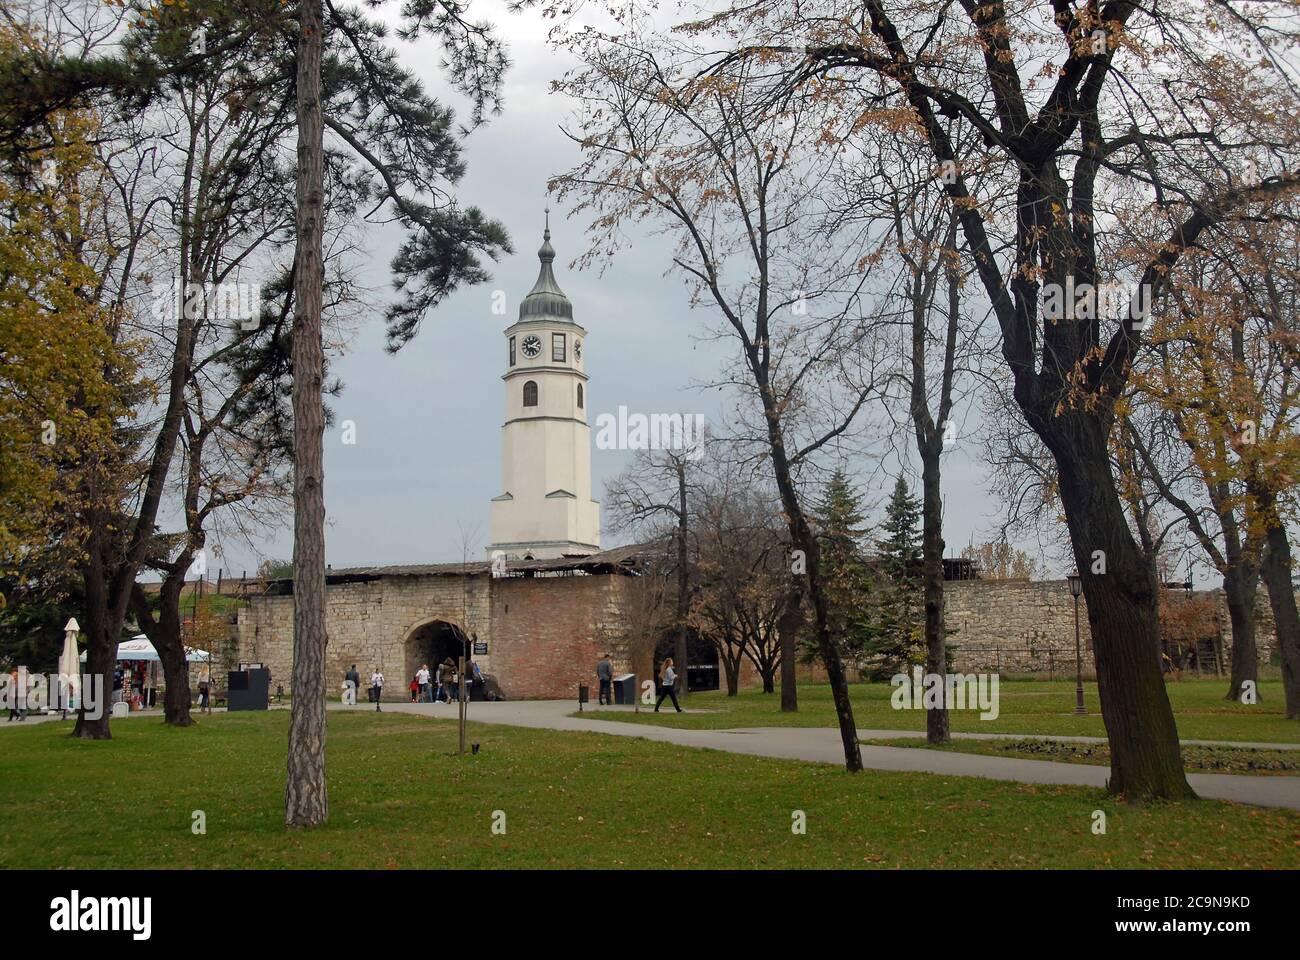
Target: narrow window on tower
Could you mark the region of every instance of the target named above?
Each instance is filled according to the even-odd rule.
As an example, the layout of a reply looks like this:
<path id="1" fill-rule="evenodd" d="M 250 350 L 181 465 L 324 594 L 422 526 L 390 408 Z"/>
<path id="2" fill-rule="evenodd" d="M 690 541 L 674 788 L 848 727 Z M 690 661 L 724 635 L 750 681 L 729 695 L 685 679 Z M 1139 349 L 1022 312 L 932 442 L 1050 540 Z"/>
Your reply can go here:
<path id="1" fill-rule="evenodd" d="M 584 407 L 584 390 L 583 386 L 580 382 L 577 386 L 577 407 L 580 409 Z"/>
<path id="2" fill-rule="evenodd" d="M 523 406 L 528 407 L 534 407 L 538 405 L 538 387 L 536 381 L 526 381 L 523 387 Z"/>
<path id="3" fill-rule="evenodd" d="M 516 362 L 516 338 L 512 335 L 509 339 L 509 365 L 514 366 Z"/>
<path id="4" fill-rule="evenodd" d="M 564 362 L 566 353 L 565 339 L 565 335 L 560 333 L 552 333 L 552 360 L 555 362 Z"/>

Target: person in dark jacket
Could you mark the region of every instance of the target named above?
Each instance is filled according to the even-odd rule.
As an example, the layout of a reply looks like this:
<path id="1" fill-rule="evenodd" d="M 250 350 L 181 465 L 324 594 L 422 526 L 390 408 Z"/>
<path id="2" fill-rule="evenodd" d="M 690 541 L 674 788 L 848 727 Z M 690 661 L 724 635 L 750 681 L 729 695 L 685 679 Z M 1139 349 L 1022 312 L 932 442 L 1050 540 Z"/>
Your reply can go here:
<path id="1" fill-rule="evenodd" d="M 612 692 L 612 665 L 609 654 L 605 653 L 597 665 L 596 670 L 599 684 L 598 705 L 613 705 Z"/>

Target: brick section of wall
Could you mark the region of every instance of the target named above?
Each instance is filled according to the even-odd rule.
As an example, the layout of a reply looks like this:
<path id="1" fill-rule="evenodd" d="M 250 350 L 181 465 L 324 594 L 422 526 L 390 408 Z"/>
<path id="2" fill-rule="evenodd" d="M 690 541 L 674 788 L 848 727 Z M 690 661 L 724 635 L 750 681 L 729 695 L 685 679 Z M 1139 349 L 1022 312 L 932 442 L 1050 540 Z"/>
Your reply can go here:
<path id="1" fill-rule="evenodd" d="M 521 699 L 577 699 L 579 684 L 589 685 L 592 702 L 597 698 L 595 666 L 602 653 L 611 652 L 616 674 L 626 672 L 629 665 L 622 642 L 619 602 L 623 577 L 600 575 L 565 577 L 508 578 L 492 581 L 492 662 L 507 698 Z"/>

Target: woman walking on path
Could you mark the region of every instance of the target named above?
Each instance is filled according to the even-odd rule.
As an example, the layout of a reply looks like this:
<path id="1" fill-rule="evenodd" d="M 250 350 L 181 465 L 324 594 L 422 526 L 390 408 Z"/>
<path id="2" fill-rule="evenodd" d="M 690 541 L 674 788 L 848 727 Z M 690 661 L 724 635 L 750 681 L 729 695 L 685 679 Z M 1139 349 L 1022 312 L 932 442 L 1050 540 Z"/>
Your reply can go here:
<path id="1" fill-rule="evenodd" d="M 382 695 L 382 691 L 385 681 L 382 673 L 377 666 L 372 673 L 371 686 L 372 694 L 376 707 L 376 712 L 381 712 L 380 702 Z"/>
<path id="2" fill-rule="evenodd" d="M 665 697 L 670 697 L 675 708 L 678 713 L 683 712 L 678 702 L 675 692 L 676 673 L 671 658 L 666 658 L 661 667 L 660 684 L 660 693 L 653 712 L 658 712 Z"/>

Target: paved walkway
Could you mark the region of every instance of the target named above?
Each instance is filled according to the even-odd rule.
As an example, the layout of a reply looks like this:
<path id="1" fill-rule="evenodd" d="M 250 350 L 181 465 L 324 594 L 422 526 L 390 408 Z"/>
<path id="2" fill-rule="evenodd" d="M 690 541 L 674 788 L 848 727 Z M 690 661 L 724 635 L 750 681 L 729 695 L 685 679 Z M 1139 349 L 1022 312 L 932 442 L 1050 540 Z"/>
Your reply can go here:
<path id="1" fill-rule="evenodd" d="M 757 756 L 843 764 L 843 752 L 837 728 L 764 727 L 710 730 L 696 730 L 568 716 L 577 705 L 569 701 L 529 701 L 470 704 L 470 721 L 541 729 L 602 733 Z M 1031 783 L 1099 787 L 1104 788 L 1110 770 L 1104 766 L 1006 758 L 952 752 L 863 745 L 861 749 L 864 766 L 873 769 L 975 777 Z M 1187 780 L 1200 797 L 1300 810 L 1300 776 L 1263 776 L 1190 773 Z M 455 720 L 456 705 L 385 703 L 384 710 Z M 858 730 L 860 740 L 924 736 L 900 731 Z M 593 713 L 632 712 L 631 707 L 591 708 Z M 1293 749 L 1300 745 L 1280 744 L 1248 744 L 1259 747 Z M 969 734 L 973 738 L 1001 738 L 1012 735 Z M 1051 738 L 1102 742 L 1101 738 Z M 363 704 L 348 709 L 366 709 Z"/>
<path id="2" fill-rule="evenodd" d="M 573 700 L 472 703 L 469 709 L 470 721 L 530 728 L 638 737 L 655 741 L 742 754 L 842 765 L 843 753 L 837 728 L 768 727 L 697 730 L 569 716 L 576 706 Z M 1104 787 L 1109 771 L 1105 766 L 1007 758 L 951 752 L 862 745 L 863 766 L 872 769 L 972 777 L 1028 783 Z M 1190 773 L 1187 780 L 1200 797 L 1300 810 L 1300 776 L 1258 776 Z M 392 703 L 382 705 L 385 712 L 407 713 L 437 719 L 454 720 L 458 714 L 454 704 Z M 1007 734 L 953 734 L 960 739 L 1036 738 L 1080 742 L 1105 742 L 1102 738 Z M 923 733 L 892 730 L 859 729 L 859 739 L 923 738 Z M 1184 743 L 1274 749 L 1300 749 L 1300 745 L 1189 740 Z M 590 714 L 632 713 L 633 707 L 589 707 Z M 349 708 L 332 701 L 329 709 L 365 710 L 373 708 L 365 702 Z M 130 713 L 129 718 L 160 715 L 159 710 Z M 33 716 L 26 723 L 58 719 Z M 0 722 L 0 726 L 14 728 L 25 724 Z"/>

